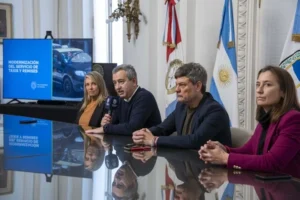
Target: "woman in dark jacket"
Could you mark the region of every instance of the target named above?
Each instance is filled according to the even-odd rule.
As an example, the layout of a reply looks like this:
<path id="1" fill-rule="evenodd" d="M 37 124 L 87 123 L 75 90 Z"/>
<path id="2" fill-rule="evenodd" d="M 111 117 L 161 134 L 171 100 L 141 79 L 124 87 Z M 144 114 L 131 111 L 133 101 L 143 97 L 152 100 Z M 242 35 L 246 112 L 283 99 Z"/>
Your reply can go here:
<path id="1" fill-rule="evenodd" d="M 84 127 L 90 126 L 93 127 L 97 127 L 101 126 L 101 120 L 104 115 L 105 101 L 106 97 L 107 99 L 108 93 L 106 87 L 105 82 L 101 74 L 95 71 L 93 71 L 88 73 L 85 77 L 84 86 L 84 97 L 82 102 L 76 119 L 76 123 Z"/>

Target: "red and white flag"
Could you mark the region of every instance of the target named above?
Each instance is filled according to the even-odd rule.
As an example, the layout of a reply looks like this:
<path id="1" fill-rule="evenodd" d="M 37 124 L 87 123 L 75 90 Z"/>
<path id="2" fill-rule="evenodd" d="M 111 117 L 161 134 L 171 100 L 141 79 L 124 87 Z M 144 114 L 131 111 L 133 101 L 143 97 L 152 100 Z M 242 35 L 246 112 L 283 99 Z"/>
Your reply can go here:
<path id="1" fill-rule="evenodd" d="M 176 86 L 175 79 L 174 75 L 177 69 L 183 64 L 183 60 L 182 41 L 181 36 L 178 19 L 175 5 L 180 1 L 178 0 L 165 0 L 166 8 L 166 18 L 163 39 L 163 45 L 166 45 L 166 61 L 168 65 L 165 81 L 166 93 L 166 116 L 173 112 L 176 106 L 177 101 L 176 100 L 176 94 L 175 90 Z"/>
<path id="2" fill-rule="evenodd" d="M 174 200 L 175 186 L 174 182 L 170 177 L 168 172 L 168 168 L 166 164 L 165 169 L 165 185 L 161 186 L 161 190 L 162 200 Z"/>

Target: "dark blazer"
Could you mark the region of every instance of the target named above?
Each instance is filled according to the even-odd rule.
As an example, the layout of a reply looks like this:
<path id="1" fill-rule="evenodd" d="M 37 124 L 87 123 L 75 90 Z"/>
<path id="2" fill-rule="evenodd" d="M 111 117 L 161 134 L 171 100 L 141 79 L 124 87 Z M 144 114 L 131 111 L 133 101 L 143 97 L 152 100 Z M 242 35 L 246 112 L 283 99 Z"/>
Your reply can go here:
<path id="1" fill-rule="evenodd" d="M 258 146 L 260 137 L 262 130 L 262 126 L 258 124 L 255 131 L 253 135 L 250 139 L 245 145 L 240 148 L 228 148 L 229 154 L 228 163 L 228 167 L 233 168 L 246 169 L 258 171 L 264 171 L 277 172 L 275 171 L 286 173 L 298 178 L 300 178 L 300 112 L 295 110 L 291 110 L 282 116 L 278 122 L 270 124 L 267 133 L 265 141 L 262 155 L 257 155 Z"/>
<path id="2" fill-rule="evenodd" d="M 101 121 L 106 111 L 105 110 L 105 102 L 104 100 L 101 104 L 96 107 L 93 113 L 89 122 L 89 126 L 94 127 L 100 127 L 101 125 Z M 83 112 L 84 111 L 79 111 L 78 112 L 75 123 L 78 124 L 79 122 L 79 120 Z M 81 104 L 77 107 L 79 107 L 78 111 L 81 108 L 83 102 L 81 102 Z"/>
<path id="3" fill-rule="evenodd" d="M 182 130 L 187 110 L 187 105 L 179 102 L 177 103 L 176 108 L 160 125 L 150 128 L 150 131 L 155 135 L 160 136 L 157 142 L 157 146 L 165 146 L 181 148 L 198 149 L 203 145 L 209 140 L 213 140 L 218 141 L 223 144 L 231 146 L 231 141 L 230 122 L 228 114 L 225 110 L 218 102 L 214 100 L 210 93 L 205 93 L 199 105 L 194 114 L 192 121 L 191 133 L 187 135 L 183 136 Z M 169 135 L 176 131 L 178 136 L 173 137 L 169 137 Z"/>

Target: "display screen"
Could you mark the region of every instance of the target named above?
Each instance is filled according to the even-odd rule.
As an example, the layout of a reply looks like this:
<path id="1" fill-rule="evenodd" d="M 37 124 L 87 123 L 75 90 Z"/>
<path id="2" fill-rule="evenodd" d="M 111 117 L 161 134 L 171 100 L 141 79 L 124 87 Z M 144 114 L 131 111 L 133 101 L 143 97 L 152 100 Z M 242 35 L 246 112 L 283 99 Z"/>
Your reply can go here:
<path id="1" fill-rule="evenodd" d="M 91 39 L 8 39 L 4 39 L 3 46 L 3 98 L 10 99 L 50 100 L 73 101 L 81 101 L 83 97 L 84 82 L 84 78 L 87 73 L 92 70 L 93 40 Z"/>

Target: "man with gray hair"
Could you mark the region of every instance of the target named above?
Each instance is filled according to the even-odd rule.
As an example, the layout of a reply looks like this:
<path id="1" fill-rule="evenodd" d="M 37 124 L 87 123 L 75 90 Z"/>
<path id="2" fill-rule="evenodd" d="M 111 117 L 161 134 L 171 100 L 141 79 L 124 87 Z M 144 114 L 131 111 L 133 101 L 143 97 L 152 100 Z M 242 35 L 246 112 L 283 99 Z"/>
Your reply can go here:
<path id="1" fill-rule="evenodd" d="M 135 143 L 156 146 L 163 146 L 194 149 L 198 149 L 209 140 L 219 141 L 221 143 L 225 145 L 231 146 L 230 120 L 226 110 L 216 101 L 215 101 L 210 93 L 206 92 L 207 74 L 205 69 L 200 64 L 194 63 L 188 63 L 178 68 L 175 74 L 177 99 L 178 102 L 174 111 L 160 124 L 149 129 L 144 128 L 133 133 L 133 139 Z M 170 135 L 176 131 L 178 136 L 174 137 L 167 137 Z"/>
<path id="2" fill-rule="evenodd" d="M 157 103 L 152 93 L 138 86 L 137 81 L 137 73 L 132 65 L 123 64 L 113 69 L 113 81 L 114 87 L 117 93 L 120 98 L 120 102 L 116 110 L 113 115 L 105 114 L 101 121 L 101 126 L 102 127 L 86 131 L 86 133 L 103 133 L 123 135 L 129 135 L 131 136 L 133 132 L 144 127 L 151 127 L 157 125 L 161 123 L 161 118 Z"/>

